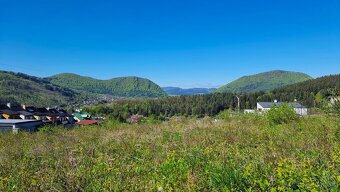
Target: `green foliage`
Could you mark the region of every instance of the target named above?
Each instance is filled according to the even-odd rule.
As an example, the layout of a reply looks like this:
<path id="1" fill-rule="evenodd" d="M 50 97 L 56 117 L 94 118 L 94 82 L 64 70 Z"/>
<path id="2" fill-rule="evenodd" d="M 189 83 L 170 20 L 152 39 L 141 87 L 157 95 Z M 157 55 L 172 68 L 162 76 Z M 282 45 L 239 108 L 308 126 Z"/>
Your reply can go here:
<path id="1" fill-rule="evenodd" d="M 80 98 L 80 94 L 69 89 L 54 85 L 40 78 L 35 77 L 26 75 L 21 73 L 14 73 L 10 72 L 0 71 L 0 103 L 12 102 L 13 103 L 20 103 L 28 105 L 43 106 L 56 106 L 54 105 L 64 106 L 75 103 Z"/>
<path id="2" fill-rule="evenodd" d="M 302 73 L 283 71 L 278 70 L 276 71 L 271 71 L 254 75 L 248 76 L 243 77 L 228 84 L 216 90 L 216 92 L 224 92 L 241 93 L 245 93 L 261 91 L 270 91 L 276 88 L 281 87 L 288 85 L 297 83 L 312 79 L 310 76 Z"/>
<path id="3" fill-rule="evenodd" d="M 146 79 L 135 77 L 127 77 L 115 78 L 108 80 L 99 80 L 74 74 L 65 73 L 46 78 L 46 80 L 54 84 L 74 90 L 81 91 L 90 92 L 96 94 L 106 94 L 121 97 L 159 97 L 166 96 L 166 93 L 157 85 L 151 81 Z"/>
<path id="4" fill-rule="evenodd" d="M 232 112 L 231 110 L 225 110 L 223 111 L 222 111 L 219 113 L 218 114 L 216 117 L 220 119 L 227 120 L 228 122 L 231 118 Z"/>
<path id="5" fill-rule="evenodd" d="M 273 90 L 270 95 L 267 94 L 258 99 L 262 101 L 266 101 L 270 100 L 277 99 L 281 101 L 294 101 L 295 98 L 304 105 L 311 107 L 321 107 L 328 103 L 331 96 L 334 95 L 333 92 L 340 92 L 340 75 L 331 75 L 314 79 L 291 85 Z"/>
<path id="6" fill-rule="evenodd" d="M 293 107 L 292 107 L 287 104 L 284 104 L 280 106 L 275 106 L 271 108 L 267 113 L 266 111 L 266 115 L 271 124 L 277 125 L 278 124 L 288 123 L 297 119 L 298 117 Z"/>
<path id="7" fill-rule="evenodd" d="M 0 191 L 156 191 L 161 188 L 165 191 L 338 191 L 340 184 L 340 169 L 339 118 L 332 116 L 316 116 L 303 118 L 298 122 L 289 122 L 278 127 L 267 127 L 267 119 L 250 115 L 241 115 L 230 119 L 228 123 L 222 122 L 215 122 L 206 117 L 204 124 L 197 124 L 198 119 L 192 118 L 181 121 L 172 121 L 159 124 L 150 124 L 146 123 L 131 125 L 110 120 L 99 126 L 81 127 L 70 130 L 56 129 L 36 133 L 0 134 Z"/>

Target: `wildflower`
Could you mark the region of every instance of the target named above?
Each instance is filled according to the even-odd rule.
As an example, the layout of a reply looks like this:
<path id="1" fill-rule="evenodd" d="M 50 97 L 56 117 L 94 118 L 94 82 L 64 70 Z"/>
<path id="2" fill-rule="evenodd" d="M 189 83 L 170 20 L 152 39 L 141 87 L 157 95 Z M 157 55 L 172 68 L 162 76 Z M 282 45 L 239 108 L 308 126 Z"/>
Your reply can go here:
<path id="1" fill-rule="evenodd" d="M 163 188 L 161 187 L 159 187 L 158 190 L 158 192 L 163 192 Z"/>

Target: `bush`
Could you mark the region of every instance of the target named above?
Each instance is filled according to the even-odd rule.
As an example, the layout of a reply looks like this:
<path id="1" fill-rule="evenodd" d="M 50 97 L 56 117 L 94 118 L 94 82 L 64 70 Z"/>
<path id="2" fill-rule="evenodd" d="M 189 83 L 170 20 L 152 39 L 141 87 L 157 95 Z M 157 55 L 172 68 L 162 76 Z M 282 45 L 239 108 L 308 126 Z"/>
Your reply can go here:
<path id="1" fill-rule="evenodd" d="M 294 110 L 295 109 L 287 104 L 283 104 L 285 105 L 277 106 L 276 106 L 270 109 L 266 114 L 267 117 L 270 123 L 275 125 L 280 124 L 288 123 L 297 119 L 298 117 Z"/>
<path id="2" fill-rule="evenodd" d="M 231 116 L 232 112 L 229 108 L 229 110 L 225 110 L 220 112 L 216 117 L 219 119 L 222 119 L 228 121 L 230 120 L 232 115 Z"/>

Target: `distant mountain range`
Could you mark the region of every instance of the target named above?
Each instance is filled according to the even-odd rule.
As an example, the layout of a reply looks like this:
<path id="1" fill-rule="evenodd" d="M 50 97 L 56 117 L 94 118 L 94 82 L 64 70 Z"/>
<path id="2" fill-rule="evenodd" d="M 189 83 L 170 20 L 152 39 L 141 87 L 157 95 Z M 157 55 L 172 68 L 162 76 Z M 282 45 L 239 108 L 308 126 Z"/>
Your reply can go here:
<path id="1" fill-rule="evenodd" d="M 271 71 L 257 74 L 249 76 L 245 76 L 238 79 L 216 90 L 215 92 L 219 92 L 246 93 L 261 91 L 265 91 L 266 92 L 274 90 L 274 89 L 297 83 L 313 79 L 312 77 L 308 75 L 303 73 L 286 71 L 278 70 L 274 70 L 276 71 Z"/>
<path id="2" fill-rule="evenodd" d="M 308 88 L 307 92 L 311 90 L 315 92 L 322 89 L 329 84 L 328 88 L 339 84 L 339 75 L 313 80 L 313 78 L 303 73 L 284 71 L 277 70 L 243 77 L 224 86 L 218 89 L 210 88 L 200 88 L 184 89 L 176 87 L 161 87 L 147 79 L 136 77 L 127 77 L 115 78 L 108 80 L 101 80 L 69 73 L 59 74 L 45 78 L 41 78 L 19 73 L 0 71 L 0 103 L 15 102 L 31 105 L 42 106 L 79 106 L 96 104 L 102 102 L 109 102 L 117 98 L 154 98 L 166 96 L 206 94 L 214 92 L 248 93 L 252 92 L 263 91 L 278 94 L 276 98 L 286 97 L 286 92 L 294 93 L 294 98 L 298 98 L 297 96 L 303 89 Z"/>
<path id="3" fill-rule="evenodd" d="M 211 93 L 217 89 L 215 88 L 191 88 L 185 89 L 177 87 L 162 87 L 162 88 L 167 94 L 172 96 L 185 95 L 192 95 L 203 94 L 207 94 Z"/>

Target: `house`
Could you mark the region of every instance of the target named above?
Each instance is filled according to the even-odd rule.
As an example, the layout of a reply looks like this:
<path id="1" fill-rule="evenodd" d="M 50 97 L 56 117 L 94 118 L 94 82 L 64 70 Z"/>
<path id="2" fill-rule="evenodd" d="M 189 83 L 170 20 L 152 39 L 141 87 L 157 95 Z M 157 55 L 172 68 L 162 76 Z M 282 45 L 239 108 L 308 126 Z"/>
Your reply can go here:
<path id="1" fill-rule="evenodd" d="M 4 120 L 6 119 L 1 119 L 0 122 L 0 132 L 11 132 L 16 133 L 20 130 L 32 132 L 32 131 L 36 131 L 38 127 L 42 125 L 42 121 L 36 120 L 28 120 L 16 119 L 12 119 Z"/>
<path id="2" fill-rule="evenodd" d="M 57 110 L 60 112 L 58 113 L 65 115 L 66 118 L 69 124 L 75 124 L 76 122 L 76 121 L 73 115 L 69 114 L 66 110 L 62 109 Z"/>
<path id="3" fill-rule="evenodd" d="M 24 106 L 22 107 L 26 110 L 25 111 L 32 113 L 33 115 L 36 120 L 40 120 L 44 122 L 48 122 L 48 120 L 46 116 L 46 114 L 42 113 L 37 110 L 38 109 L 32 106 Z"/>
<path id="4" fill-rule="evenodd" d="M 279 102 L 275 101 L 273 102 L 258 102 L 257 105 L 257 110 L 263 112 L 265 112 L 271 109 L 272 107 L 276 106 L 280 106 L 286 103 L 283 102 Z M 298 115 L 302 116 L 306 116 L 308 113 L 308 109 L 302 105 L 296 102 L 291 102 L 286 104 L 294 108 L 294 110 Z"/>
<path id="5" fill-rule="evenodd" d="M 75 124 L 75 120 L 72 115 L 71 115 L 64 110 L 63 109 L 59 109 L 59 110 L 55 108 L 53 109 L 49 109 L 49 112 L 52 113 L 52 114 L 57 116 L 57 122 L 61 124 Z"/>
<path id="6" fill-rule="evenodd" d="M 8 105 L 12 111 L 18 112 L 21 119 L 26 120 L 33 120 L 35 119 L 33 115 L 33 113 L 27 112 L 22 106 L 18 105 L 13 106 L 9 105 Z"/>
<path id="7" fill-rule="evenodd" d="M 73 115 L 75 120 L 78 122 L 84 120 L 89 120 L 91 119 L 91 115 L 89 113 L 81 111 L 77 112 L 76 112 L 71 115 Z"/>
<path id="8" fill-rule="evenodd" d="M 49 111 L 49 109 L 42 107 L 43 108 L 38 108 L 36 109 L 38 113 L 39 112 L 41 114 L 45 115 L 47 120 L 46 122 L 50 122 L 49 121 L 53 123 L 57 123 L 58 121 L 58 115 L 54 114 Z"/>
<path id="9" fill-rule="evenodd" d="M 17 112 L 10 110 L 10 109 L 7 105 L 1 104 L 0 107 L 0 113 L 2 117 L 2 119 L 20 119 L 20 114 Z"/>

